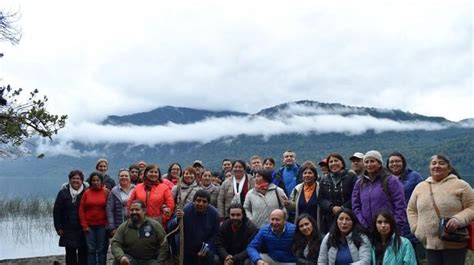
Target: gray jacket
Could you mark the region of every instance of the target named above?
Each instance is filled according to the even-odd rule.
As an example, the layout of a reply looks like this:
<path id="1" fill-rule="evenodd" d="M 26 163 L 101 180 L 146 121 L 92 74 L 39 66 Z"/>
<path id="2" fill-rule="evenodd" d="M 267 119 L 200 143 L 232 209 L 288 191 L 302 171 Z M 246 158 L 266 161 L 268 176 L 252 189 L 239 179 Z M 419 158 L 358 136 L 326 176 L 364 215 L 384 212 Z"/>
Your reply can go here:
<path id="1" fill-rule="evenodd" d="M 258 228 L 267 223 L 269 223 L 269 218 L 272 211 L 276 209 L 283 208 L 284 211 L 286 211 L 282 197 L 286 197 L 284 190 L 271 183 L 268 188 L 265 194 L 260 193 L 254 189 L 251 189 L 246 195 L 245 201 L 243 205 L 247 216 L 256 226 Z"/>
<path id="2" fill-rule="evenodd" d="M 358 249 L 352 240 L 352 233 L 350 233 L 346 238 L 352 258 L 353 262 L 350 264 L 359 265 L 371 265 L 371 245 L 370 241 L 367 236 L 361 235 L 363 241 L 361 246 Z M 328 244 L 329 232 L 324 238 L 321 244 L 318 260 L 318 265 L 331 265 L 335 264 L 335 261 L 338 249 L 334 247 L 328 248 Z"/>

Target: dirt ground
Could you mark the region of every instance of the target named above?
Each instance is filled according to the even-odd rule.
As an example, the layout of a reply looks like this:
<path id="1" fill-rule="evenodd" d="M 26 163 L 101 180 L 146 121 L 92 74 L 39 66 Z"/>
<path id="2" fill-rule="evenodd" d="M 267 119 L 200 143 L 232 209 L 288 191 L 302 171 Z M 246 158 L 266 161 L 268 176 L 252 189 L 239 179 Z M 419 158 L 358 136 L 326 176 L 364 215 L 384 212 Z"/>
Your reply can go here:
<path id="1" fill-rule="evenodd" d="M 42 265 L 61 265 L 65 264 L 65 257 L 64 255 L 60 255 L 58 256 L 50 256 L 40 257 L 24 258 L 18 259 L 0 260 L 0 264 L 4 265 L 9 264 L 14 264 L 31 265 L 35 264 Z M 113 258 L 109 251 L 108 255 L 107 264 L 112 264 L 113 262 Z"/>

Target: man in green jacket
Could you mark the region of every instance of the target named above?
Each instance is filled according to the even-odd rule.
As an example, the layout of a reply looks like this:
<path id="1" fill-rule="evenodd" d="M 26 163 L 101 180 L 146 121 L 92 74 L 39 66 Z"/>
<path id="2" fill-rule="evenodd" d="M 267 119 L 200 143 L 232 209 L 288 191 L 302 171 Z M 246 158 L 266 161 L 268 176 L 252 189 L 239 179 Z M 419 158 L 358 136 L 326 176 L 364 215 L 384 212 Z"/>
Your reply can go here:
<path id="1" fill-rule="evenodd" d="M 130 206 L 130 219 L 119 226 L 111 242 L 111 250 L 114 257 L 114 264 L 127 265 L 146 265 L 163 264 L 166 260 L 168 252 L 168 247 L 165 236 L 165 231 L 159 222 L 151 218 L 145 217 L 146 207 L 144 203 L 139 200 L 134 200 Z"/>

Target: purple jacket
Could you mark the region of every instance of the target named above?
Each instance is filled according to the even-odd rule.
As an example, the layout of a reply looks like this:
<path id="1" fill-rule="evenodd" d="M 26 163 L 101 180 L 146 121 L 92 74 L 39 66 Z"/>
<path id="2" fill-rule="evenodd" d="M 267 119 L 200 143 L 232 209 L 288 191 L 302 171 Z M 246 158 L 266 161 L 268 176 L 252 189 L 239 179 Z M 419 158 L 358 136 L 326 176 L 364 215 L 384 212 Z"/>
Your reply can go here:
<path id="1" fill-rule="evenodd" d="M 384 208 L 392 211 L 394 215 L 398 228 L 401 230 L 403 226 L 407 223 L 406 212 L 406 205 L 403 184 L 395 177 L 391 175 L 386 176 L 387 186 L 389 195 L 384 192 L 381 175 L 386 174 L 382 169 L 373 182 L 371 181 L 365 176 L 357 180 L 352 193 L 352 208 L 360 223 L 365 227 L 371 230 L 373 229 L 373 218 L 378 210 Z"/>

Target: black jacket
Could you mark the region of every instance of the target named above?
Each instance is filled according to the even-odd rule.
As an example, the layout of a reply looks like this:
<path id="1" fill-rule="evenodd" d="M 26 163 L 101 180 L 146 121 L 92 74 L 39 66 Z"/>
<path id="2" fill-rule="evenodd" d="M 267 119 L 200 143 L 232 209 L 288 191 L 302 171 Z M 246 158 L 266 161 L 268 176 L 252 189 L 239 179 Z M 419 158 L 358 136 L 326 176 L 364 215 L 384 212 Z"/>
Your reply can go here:
<path id="1" fill-rule="evenodd" d="M 65 247 L 80 248 L 85 247 L 85 240 L 81 225 L 79 219 L 79 206 L 83 193 L 86 188 L 83 183 L 83 190 L 76 198 L 75 202 L 73 204 L 69 189 L 69 185 L 59 191 L 57 195 L 53 210 L 53 214 L 54 224 L 56 231 L 63 230 L 64 234 L 59 241 L 59 246 Z"/>
<path id="2" fill-rule="evenodd" d="M 246 218 L 243 223 L 238 232 L 234 233 L 231 226 L 232 221 L 228 219 L 224 221 L 219 230 L 218 234 L 216 238 L 216 243 L 217 253 L 222 261 L 229 255 L 233 255 L 234 264 L 243 264 L 244 260 L 248 258 L 248 255 L 246 250 L 247 246 L 251 241 L 255 235 L 258 231 L 258 229 L 250 220 Z"/>

